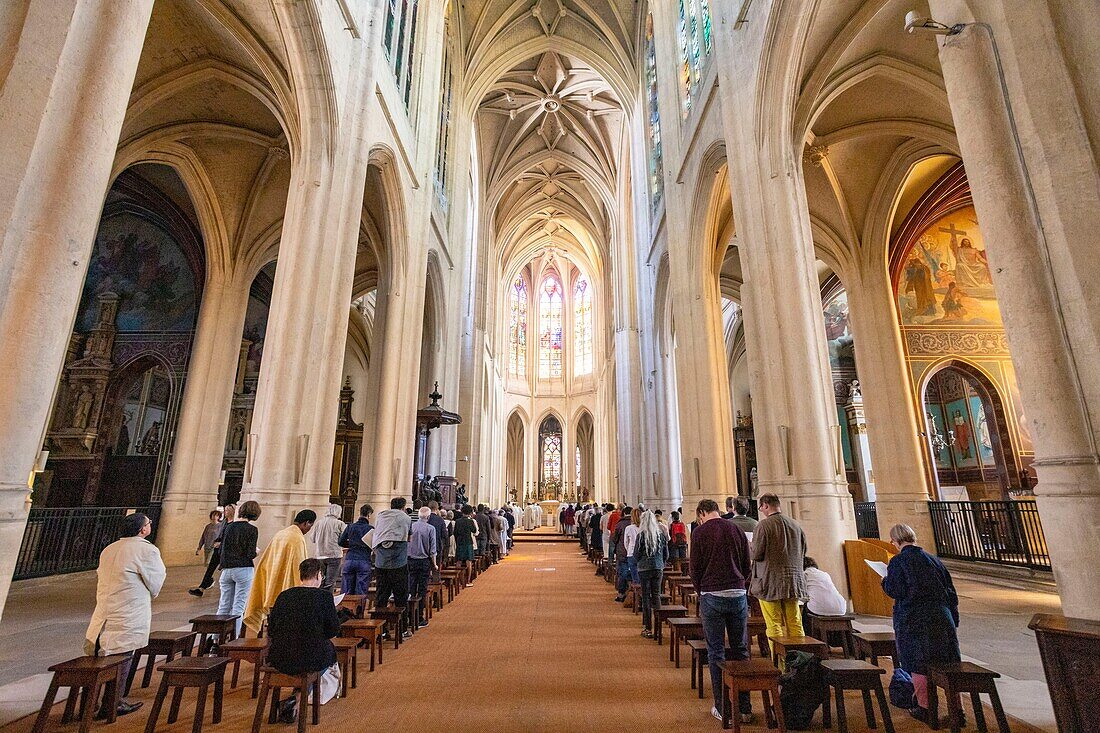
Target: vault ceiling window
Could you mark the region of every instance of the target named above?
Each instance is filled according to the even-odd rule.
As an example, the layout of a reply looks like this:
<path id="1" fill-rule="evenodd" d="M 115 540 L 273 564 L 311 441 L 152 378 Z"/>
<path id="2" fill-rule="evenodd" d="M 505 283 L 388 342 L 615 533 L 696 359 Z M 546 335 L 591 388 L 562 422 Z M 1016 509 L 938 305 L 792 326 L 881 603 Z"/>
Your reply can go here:
<path id="1" fill-rule="evenodd" d="M 658 100 L 657 71 L 655 47 L 653 31 L 653 18 L 651 13 L 647 18 L 645 40 L 645 56 L 644 63 L 647 92 L 649 120 L 649 158 L 648 165 L 649 171 L 652 211 L 657 212 L 663 197 L 663 151 Z"/>
<path id="2" fill-rule="evenodd" d="M 712 49 L 712 23 L 709 5 L 709 0 L 679 0 L 678 34 L 680 57 L 680 71 L 682 115 L 685 119 L 690 112 L 700 83 L 705 60 L 709 57 Z"/>
<path id="3" fill-rule="evenodd" d="M 391 64 L 395 79 L 407 109 L 411 93 L 413 59 L 417 24 L 418 0 L 387 0 L 383 42 L 385 53 Z"/>
<path id="4" fill-rule="evenodd" d="M 448 162 L 452 108 L 452 99 L 454 76 L 450 44 L 451 38 L 450 29 L 448 23 L 444 52 L 439 127 L 437 141 L 437 153 L 435 167 L 435 190 L 442 209 L 446 210 L 448 206 L 447 187 Z"/>
<path id="5" fill-rule="evenodd" d="M 544 278 L 540 291 L 539 314 L 539 380 L 556 380 L 562 378 L 563 353 L 563 295 L 561 283 L 555 275 L 549 275 Z"/>
<path id="6" fill-rule="evenodd" d="M 526 376 L 527 358 L 528 292 L 524 277 L 518 277 L 511 290 L 510 297 L 510 311 L 509 342 L 510 346 L 509 369 L 510 373 L 515 376 Z"/>
<path id="7" fill-rule="evenodd" d="M 580 376 L 592 373 L 593 369 L 593 301 L 591 289 L 587 280 L 583 275 L 576 280 L 573 293 L 574 324 L 574 341 L 573 345 L 574 363 L 574 374 Z"/>

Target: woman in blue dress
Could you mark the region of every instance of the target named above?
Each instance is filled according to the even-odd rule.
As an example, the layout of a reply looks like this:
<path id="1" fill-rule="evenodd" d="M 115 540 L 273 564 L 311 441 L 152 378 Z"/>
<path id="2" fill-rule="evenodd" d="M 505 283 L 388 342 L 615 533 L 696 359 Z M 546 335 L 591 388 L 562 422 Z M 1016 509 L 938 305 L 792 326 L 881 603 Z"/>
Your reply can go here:
<path id="1" fill-rule="evenodd" d="M 917 539 L 913 528 L 899 523 L 890 529 L 890 541 L 899 551 L 890 561 L 882 586 L 887 595 L 894 599 L 893 622 L 898 652 L 897 665 L 912 676 L 917 706 L 909 711 L 917 720 L 928 721 L 928 670 L 930 666 L 961 661 L 956 629 L 959 623 L 958 598 L 948 571 L 940 560 L 916 545 Z"/>

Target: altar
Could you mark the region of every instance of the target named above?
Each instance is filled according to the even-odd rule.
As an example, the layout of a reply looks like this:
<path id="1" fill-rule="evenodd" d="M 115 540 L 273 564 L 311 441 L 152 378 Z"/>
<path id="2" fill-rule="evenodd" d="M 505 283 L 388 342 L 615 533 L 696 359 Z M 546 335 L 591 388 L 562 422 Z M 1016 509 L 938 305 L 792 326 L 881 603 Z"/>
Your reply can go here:
<path id="1" fill-rule="evenodd" d="M 558 519 L 561 502 L 557 500 L 544 500 L 537 503 L 542 509 L 542 515 L 541 526 L 554 527 L 558 527 Z"/>

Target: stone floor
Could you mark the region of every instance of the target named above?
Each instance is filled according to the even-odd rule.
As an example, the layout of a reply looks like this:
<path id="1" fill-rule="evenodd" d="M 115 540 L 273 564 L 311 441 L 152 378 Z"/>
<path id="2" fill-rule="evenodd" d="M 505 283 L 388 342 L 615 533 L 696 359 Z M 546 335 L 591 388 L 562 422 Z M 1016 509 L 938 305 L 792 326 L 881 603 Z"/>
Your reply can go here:
<path id="1" fill-rule="evenodd" d="M 14 583 L 0 629 L 0 727 L 37 710 L 48 682 L 47 666 L 79 654 L 87 619 L 94 602 L 95 576 L 93 572 Z M 1042 730 L 1056 730 L 1034 636 L 1027 629 L 1027 623 L 1035 612 L 1059 612 L 1058 596 L 1047 593 L 1004 587 L 961 575 L 956 580 L 961 599 L 962 623 L 959 633 L 964 656 L 1002 673 L 999 685 L 1007 713 Z M 153 628 L 168 629 L 184 627 L 191 616 L 212 611 L 217 603 L 216 591 L 200 601 L 184 592 L 199 579 L 200 568 L 175 568 L 170 570 L 163 594 L 155 601 Z M 539 546 L 561 564 L 566 547 L 561 544 L 537 545 L 524 544 L 523 557 Z M 890 626 L 887 618 L 863 617 L 858 625 L 867 630 Z M 585 590 L 599 590 L 585 582 Z"/>

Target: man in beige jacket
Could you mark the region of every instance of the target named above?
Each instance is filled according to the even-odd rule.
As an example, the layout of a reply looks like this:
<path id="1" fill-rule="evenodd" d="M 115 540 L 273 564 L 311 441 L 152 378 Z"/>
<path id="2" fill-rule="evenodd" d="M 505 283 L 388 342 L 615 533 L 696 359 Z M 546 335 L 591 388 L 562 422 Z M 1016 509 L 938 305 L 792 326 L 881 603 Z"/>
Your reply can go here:
<path id="1" fill-rule="evenodd" d="M 759 497 L 759 512 L 762 517 L 753 534 L 752 545 L 753 573 L 749 591 L 759 600 L 769 639 L 804 635 L 799 602 L 807 598 L 803 566 L 807 545 L 804 532 L 796 522 L 781 513 L 779 497 L 767 492 Z"/>
<path id="2" fill-rule="evenodd" d="M 88 655 L 104 656 L 122 654 L 130 656 L 120 667 L 120 678 L 126 686 L 119 698 L 129 693 L 129 674 L 134 652 L 148 645 L 151 623 L 151 602 L 159 593 L 165 580 L 166 570 L 157 547 L 147 540 L 152 528 L 152 521 L 143 513 L 134 513 L 124 518 L 121 538 L 108 546 L 100 554 L 95 608 L 86 633 L 84 651 Z M 129 703 L 120 699 L 117 715 L 126 715 L 140 708 L 141 702 Z M 102 719 L 107 717 L 107 694 L 96 717 Z"/>

